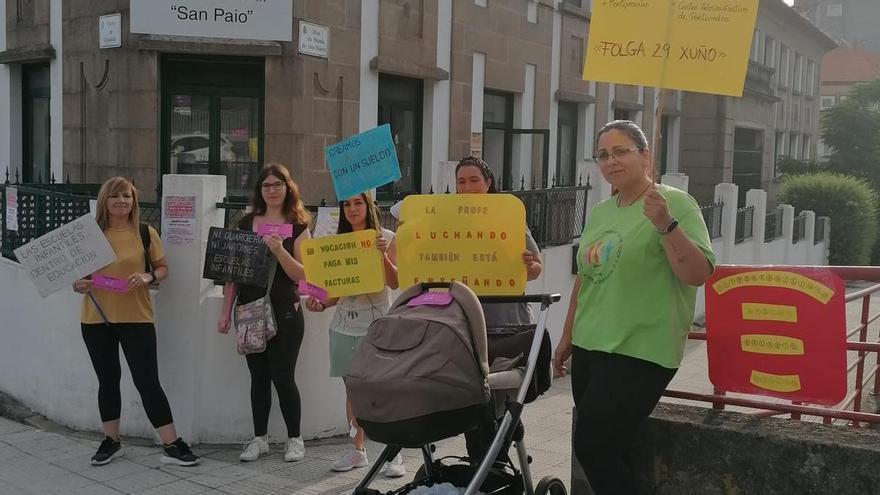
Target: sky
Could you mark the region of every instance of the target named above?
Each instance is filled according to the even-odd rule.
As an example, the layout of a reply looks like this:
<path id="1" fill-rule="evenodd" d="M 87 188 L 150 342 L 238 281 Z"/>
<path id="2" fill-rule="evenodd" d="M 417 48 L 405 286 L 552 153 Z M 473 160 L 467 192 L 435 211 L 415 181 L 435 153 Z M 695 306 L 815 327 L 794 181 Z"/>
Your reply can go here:
<path id="1" fill-rule="evenodd" d="M 793 0 L 783 0 L 789 5 L 793 5 Z"/>

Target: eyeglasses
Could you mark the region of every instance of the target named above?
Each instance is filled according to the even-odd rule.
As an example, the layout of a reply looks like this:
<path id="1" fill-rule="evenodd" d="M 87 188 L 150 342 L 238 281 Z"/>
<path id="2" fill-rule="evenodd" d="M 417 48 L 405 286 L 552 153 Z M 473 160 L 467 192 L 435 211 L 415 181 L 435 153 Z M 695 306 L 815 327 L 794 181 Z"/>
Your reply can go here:
<path id="1" fill-rule="evenodd" d="M 277 191 L 282 189 L 286 186 L 284 182 L 274 182 L 270 183 L 263 183 L 261 187 L 263 191 Z"/>
<path id="2" fill-rule="evenodd" d="M 629 153 L 636 151 L 642 151 L 642 148 L 617 148 L 613 149 L 610 153 L 603 151 L 592 157 L 595 161 L 601 163 L 607 163 L 612 157 L 619 160 L 624 157 Z"/>

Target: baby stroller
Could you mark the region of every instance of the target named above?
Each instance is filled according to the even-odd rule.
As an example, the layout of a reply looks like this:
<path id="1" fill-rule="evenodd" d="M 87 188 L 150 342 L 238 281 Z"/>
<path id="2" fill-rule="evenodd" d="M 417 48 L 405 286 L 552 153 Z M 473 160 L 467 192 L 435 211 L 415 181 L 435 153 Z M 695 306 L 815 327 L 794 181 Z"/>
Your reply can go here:
<path id="1" fill-rule="evenodd" d="M 353 495 L 401 495 L 444 483 L 466 488 L 465 494 L 566 495 L 565 485 L 557 478 L 548 477 L 533 485 L 520 417 L 524 404 L 532 401 L 549 388 L 551 350 L 545 325 L 549 306 L 560 299 L 560 295 L 496 296 L 479 298 L 466 286 L 458 282 L 415 285 L 401 294 L 385 316 L 374 321 L 355 354 L 345 384 L 355 417 L 369 438 L 387 445 L 353 491 Z M 425 462 L 412 482 L 390 492 L 382 492 L 368 487 L 384 463 L 397 455 L 402 448 L 419 448 Z M 487 329 L 480 303 L 534 302 L 542 305 L 537 324 Z M 433 442 L 463 434 L 468 435 L 468 456 L 433 460 Z M 507 456 L 515 441 L 519 468 Z M 490 373 L 489 355 L 495 357 Z M 492 440 L 480 443 L 480 437 Z"/>

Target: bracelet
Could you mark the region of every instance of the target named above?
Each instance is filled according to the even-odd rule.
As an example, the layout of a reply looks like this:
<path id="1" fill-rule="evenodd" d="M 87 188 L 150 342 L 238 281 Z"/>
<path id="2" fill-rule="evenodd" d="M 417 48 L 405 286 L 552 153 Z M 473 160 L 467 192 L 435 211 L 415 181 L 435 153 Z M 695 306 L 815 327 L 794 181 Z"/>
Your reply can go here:
<path id="1" fill-rule="evenodd" d="M 678 220 L 673 217 L 671 223 L 664 229 L 658 229 L 658 232 L 661 236 L 666 235 L 672 232 L 678 225 Z"/>

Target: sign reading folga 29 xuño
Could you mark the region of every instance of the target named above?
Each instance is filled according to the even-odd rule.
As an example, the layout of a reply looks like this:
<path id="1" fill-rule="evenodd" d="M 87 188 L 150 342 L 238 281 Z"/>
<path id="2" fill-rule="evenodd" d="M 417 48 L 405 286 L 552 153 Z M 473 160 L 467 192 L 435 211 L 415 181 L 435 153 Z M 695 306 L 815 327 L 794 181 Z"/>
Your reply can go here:
<path id="1" fill-rule="evenodd" d="M 589 80 L 693 91 L 734 96 L 742 95 L 759 0 L 603 0 L 594 1 L 583 78 Z"/>
<path id="2" fill-rule="evenodd" d="M 134 33 L 244 39 L 287 41 L 292 41 L 293 0 L 131 0 L 130 32 Z"/>

